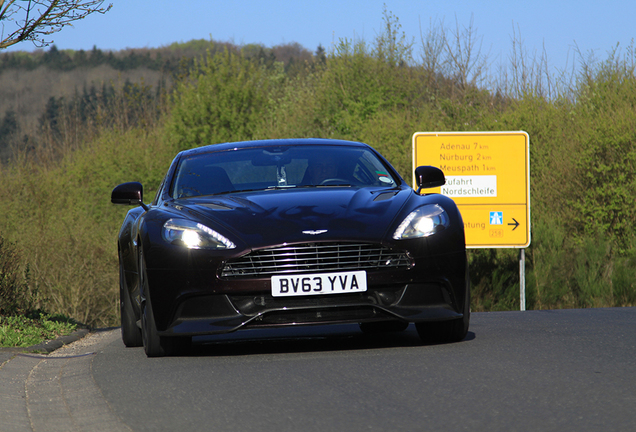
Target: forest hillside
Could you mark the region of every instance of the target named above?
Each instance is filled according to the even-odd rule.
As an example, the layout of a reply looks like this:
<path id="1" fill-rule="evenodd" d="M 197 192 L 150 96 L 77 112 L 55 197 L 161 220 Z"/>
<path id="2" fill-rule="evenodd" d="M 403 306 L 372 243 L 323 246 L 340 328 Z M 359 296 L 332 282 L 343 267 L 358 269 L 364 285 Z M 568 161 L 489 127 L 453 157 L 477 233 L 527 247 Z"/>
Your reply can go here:
<path id="1" fill-rule="evenodd" d="M 46 50 L 0 53 L 0 158 L 5 159 L 9 156 L 11 147 L 20 144 L 37 145 L 41 129 L 71 111 L 80 109 L 84 119 L 96 115 L 90 110 L 111 105 L 114 94 L 128 94 L 142 90 L 147 98 L 156 99 L 173 85 L 177 76 L 190 68 L 196 59 L 204 57 L 209 50 L 213 52 L 227 48 L 238 49 L 233 44 L 200 40 L 195 40 L 185 43 L 175 43 L 165 47 L 153 49 L 130 49 L 114 52 L 105 52 L 95 47 L 90 51 L 58 50 L 54 45 Z M 301 64 L 313 57 L 312 53 L 294 42 L 270 48 L 259 45 L 248 45 L 240 48 L 245 54 L 265 62 L 282 62 L 293 75 L 294 63 Z"/>

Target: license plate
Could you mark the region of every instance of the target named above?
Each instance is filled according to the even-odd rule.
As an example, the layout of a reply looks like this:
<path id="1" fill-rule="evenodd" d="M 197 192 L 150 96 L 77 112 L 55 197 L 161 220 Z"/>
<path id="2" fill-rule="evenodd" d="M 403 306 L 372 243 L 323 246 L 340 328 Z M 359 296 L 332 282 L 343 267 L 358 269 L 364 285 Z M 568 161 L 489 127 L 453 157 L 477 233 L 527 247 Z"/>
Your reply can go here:
<path id="1" fill-rule="evenodd" d="M 272 297 L 316 295 L 341 294 L 359 292 L 363 292 L 367 290 L 367 280 L 365 271 L 352 271 L 348 272 L 324 273 L 297 275 L 276 275 L 271 277 Z"/>

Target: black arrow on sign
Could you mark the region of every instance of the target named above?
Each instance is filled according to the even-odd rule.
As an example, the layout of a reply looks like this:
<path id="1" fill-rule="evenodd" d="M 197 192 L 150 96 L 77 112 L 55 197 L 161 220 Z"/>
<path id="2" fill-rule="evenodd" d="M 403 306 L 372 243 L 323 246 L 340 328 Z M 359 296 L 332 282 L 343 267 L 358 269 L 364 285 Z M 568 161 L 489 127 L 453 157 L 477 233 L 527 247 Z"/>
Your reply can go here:
<path id="1" fill-rule="evenodd" d="M 508 223 L 508 225 L 514 225 L 514 228 L 511 230 L 513 231 L 520 225 L 518 221 L 517 222 L 515 218 L 512 218 L 514 222 L 515 223 Z"/>

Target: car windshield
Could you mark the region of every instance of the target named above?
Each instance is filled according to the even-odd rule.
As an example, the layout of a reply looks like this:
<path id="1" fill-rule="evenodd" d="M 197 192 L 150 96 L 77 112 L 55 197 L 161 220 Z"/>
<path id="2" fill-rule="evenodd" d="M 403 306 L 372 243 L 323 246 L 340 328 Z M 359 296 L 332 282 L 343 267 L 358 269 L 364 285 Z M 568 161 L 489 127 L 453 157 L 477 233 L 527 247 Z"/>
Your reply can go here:
<path id="1" fill-rule="evenodd" d="M 374 153 L 365 148 L 341 146 L 290 146 L 243 148 L 192 155 L 180 161 L 171 189 L 171 197 L 178 198 L 245 191 L 305 187 L 336 187 L 395 186 L 397 182 L 388 169 Z"/>

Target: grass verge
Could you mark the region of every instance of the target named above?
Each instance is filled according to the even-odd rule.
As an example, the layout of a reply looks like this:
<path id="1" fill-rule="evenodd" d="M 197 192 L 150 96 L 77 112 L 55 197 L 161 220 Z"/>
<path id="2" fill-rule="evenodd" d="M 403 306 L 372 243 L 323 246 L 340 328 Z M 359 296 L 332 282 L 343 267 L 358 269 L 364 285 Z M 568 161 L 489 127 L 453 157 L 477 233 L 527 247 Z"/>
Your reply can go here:
<path id="1" fill-rule="evenodd" d="M 77 329 L 80 325 L 74 320 L 59 314 L 52 315 L 39 311 L 35 311 L 26 316 L 0 316 L 0 347 L 28 347 L 62 336 L 68 335 Z"/>

